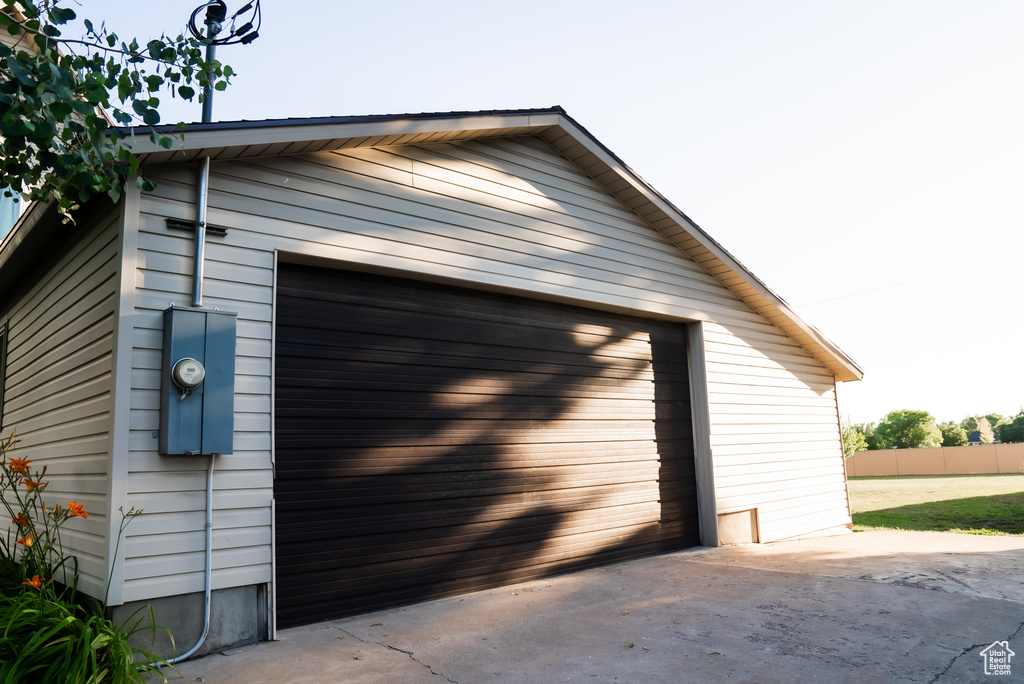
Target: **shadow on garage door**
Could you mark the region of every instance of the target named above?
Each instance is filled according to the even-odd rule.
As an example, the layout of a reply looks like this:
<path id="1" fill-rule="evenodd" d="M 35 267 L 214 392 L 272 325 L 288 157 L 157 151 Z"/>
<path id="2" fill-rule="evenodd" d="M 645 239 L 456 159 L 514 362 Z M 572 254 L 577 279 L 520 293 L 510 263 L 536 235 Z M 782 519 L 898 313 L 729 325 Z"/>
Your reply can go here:
<path id="1" fill-rule="evenodd" d="M 278 625 L 285 626 L 449 595 L 699 543 L 684 326 L 577 307 L 377 275 L 281 264 L 278 285 L 275 376 L 276 529 Z"/>

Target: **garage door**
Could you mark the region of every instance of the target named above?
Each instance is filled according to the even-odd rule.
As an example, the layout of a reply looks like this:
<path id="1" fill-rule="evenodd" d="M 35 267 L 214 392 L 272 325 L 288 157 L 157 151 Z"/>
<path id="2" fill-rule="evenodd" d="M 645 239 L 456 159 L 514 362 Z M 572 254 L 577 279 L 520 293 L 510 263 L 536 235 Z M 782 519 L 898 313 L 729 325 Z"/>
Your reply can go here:
<path id="1" fill-rule="evenodd" d="M 472 590 L 699 543 L 684 327 L 680 325 L 509 296 L 367 274 L 281 264 L 278 283 L 275 383 L 277 624 L 286 626 Z"/>

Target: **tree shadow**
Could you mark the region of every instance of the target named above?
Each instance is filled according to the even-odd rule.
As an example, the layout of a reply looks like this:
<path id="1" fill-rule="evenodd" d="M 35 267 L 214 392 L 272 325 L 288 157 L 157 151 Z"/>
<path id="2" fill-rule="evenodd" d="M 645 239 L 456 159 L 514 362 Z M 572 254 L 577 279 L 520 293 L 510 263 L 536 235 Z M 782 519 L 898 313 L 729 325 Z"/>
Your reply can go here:
<path id="1" fill-rule="evenodd" d="M 1018 535 L 1024 534 L 1024 492 L 1012 494 L 1003 494 L 921 503 L 853 514 L 853 523 L 857 525 L 919 531 L 981 530 Z"/>
<path id="2" fill-rule="evenodd" d="M 294 624 L 480 589 L 699 543 L 684 327 L 496 294 L 367 274 L 282 264 L 279 281 L 276 386 L 276 530 L 279 625 Z"/>

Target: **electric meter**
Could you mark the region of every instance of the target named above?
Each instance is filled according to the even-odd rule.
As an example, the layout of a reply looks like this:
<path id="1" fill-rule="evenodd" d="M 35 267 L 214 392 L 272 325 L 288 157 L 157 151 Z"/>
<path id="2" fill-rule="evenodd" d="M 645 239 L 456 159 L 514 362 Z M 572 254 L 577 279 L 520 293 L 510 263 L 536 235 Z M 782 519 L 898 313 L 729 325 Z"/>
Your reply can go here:
<path id="1" fill-rule="evenodd" d="M 171 373 L 174 384 L 181 389 L 186 391 L 194 389 L 202 383 L 205 376 L 205 369 L 201 362 L 193 358 L 186 357 L 179 360 L 173 365 Z"/>

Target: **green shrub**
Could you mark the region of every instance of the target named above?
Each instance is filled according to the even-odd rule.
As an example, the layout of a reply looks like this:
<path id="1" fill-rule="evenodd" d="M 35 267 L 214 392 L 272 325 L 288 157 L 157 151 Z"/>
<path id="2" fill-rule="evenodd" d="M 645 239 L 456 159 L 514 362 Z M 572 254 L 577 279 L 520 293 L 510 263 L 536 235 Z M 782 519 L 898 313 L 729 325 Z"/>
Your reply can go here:
<path id="1" fill-rule="evenodd" d="M 45 466 L 41 471 L 31 469 L 31 461 L 7 456 L 15 441 L 13 436 L 0 446 L 0 498 L 12 522 L 0 540 L 0 684 L 53 682 L 62 684 L 144 682 L 143 674 L 151 673 L 167 681 L 158 668 L 169 663 L 132 643 L 134 636 L 150 632 L 154 644 L 157 631 L 171 632 L 155 625 L 152 612 L 148 606 L 133 613 L 121 626 L 108 618 L 105 593 L 103 601 L 77 596 L 77 560 L 63 551 L 59 529 L 71 519 L 89 517 L 83 506 L 73 501 L 51 507 L 41 498 L 47 487 Z M 114 553 L 115 557 L 127 524 L 142 511 L 133 508 L 123 513 Z"/>

